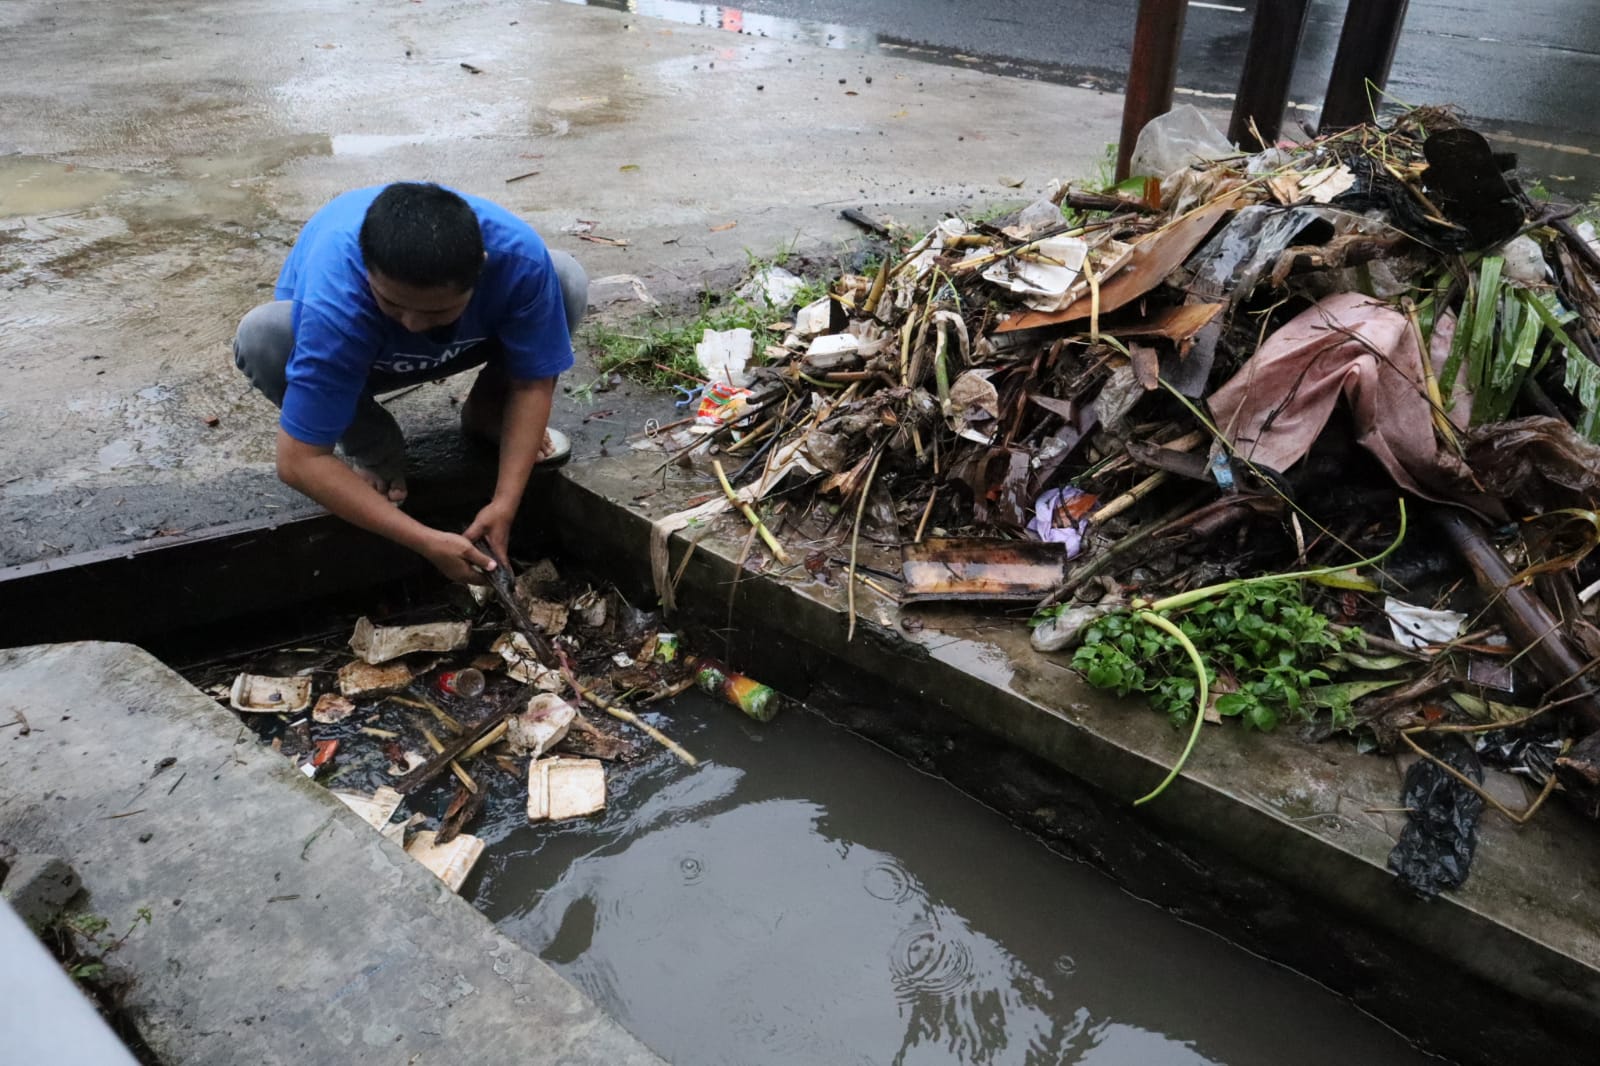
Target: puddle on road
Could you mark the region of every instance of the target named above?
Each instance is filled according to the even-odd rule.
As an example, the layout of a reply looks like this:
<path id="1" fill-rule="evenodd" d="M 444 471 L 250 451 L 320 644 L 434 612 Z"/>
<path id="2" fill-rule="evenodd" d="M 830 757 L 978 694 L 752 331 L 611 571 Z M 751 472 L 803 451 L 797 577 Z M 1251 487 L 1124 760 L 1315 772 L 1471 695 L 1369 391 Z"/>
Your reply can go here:
<path id="1" fill-rule="evenodd" d="M 1314 983 L 1277 968 L 1127 896 L 1087 867 L 1068 861 L 955 789 L 813 715 L 795 710 L 759 727 L 722 705 L 693 694 L 674 703 L 666 729 L 704 760 L 696 770 L 660 756 L 610 774 L 610 804 L 602 818 L 529 828 L 519 808 L 499 810 L 478 832 L 491 842 L 475 888 L 477 904 L 509 934 L 538 952 L 663 1056 L 676 1064 L 1029 1063 L 1146 1066 L 1438 1063 Z"/>
<path id="2" fill-rule="evenodd" d="M 0 218 L 80 210 L 90 206 L 127 184 L 126 176 L 114 171 L 92 169 L 33 157 L 0 157 Z"/>

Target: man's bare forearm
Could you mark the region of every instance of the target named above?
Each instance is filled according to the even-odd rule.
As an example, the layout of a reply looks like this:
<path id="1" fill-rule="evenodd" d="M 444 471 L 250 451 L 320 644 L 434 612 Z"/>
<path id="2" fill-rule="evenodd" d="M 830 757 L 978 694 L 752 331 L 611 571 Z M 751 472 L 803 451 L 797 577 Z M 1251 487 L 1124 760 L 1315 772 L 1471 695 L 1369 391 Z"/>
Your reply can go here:
<path id="1" fill-rule="evenodd" d="M 309 497 L 332 513 L 356 526 L 384 537 L 414 551 L 424 552 L 437 531 L 409 516 L 366 482 L 328 449 L 316 448 L 296 441 L 280 428 L 278 444 L 278 472 L 281 480 Z"/>
<path id="2" fill-rule="evenodd" d="M 494 497 L 497 503 L 514 509 L 520 502 L 528 480 L 541 452 L 552 406 L 555 377 L 533 381 L 510 381 L 504 407 L 497 481 Z"/>

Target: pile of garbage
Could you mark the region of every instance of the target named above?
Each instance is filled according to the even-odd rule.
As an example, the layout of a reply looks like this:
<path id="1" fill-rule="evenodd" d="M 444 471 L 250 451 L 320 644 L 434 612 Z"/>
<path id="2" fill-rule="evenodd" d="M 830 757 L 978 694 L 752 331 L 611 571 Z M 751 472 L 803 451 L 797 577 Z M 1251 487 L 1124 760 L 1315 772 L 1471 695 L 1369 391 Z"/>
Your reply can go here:
<path id="1" fill-rule="evenodd" d="M 1295 720 L 1356 733 L 1385 750 L 1416 749 L 1449 786 L 1481 794 L 1479 759 L 1528 775 L 1534 807 L 1554 790 L 1600 817 L 1600 697 L 1590 675 L 1600 656 L 1600 512 L 1600 242 L 1577 208 L 1530 197 L 1507 159 L 1447 110 L 1435 109 L 1242 156 L 1191 108 L 1180 108 L 1146 128 L 1133 159 L 1137 178 L 1103 191 L 1055 185 L 1042 200 L 991 223 L 948 218 L 923 235 L 902 234 L 884 225 L 881 262 L 833 281 L 827 298 L 798 309 L 767 338 L 706 334 L 701 410 L 641 444 L 714 469 L 723 491 L 657 523 L 657 589 L 670 607 L 666 536 L 691 522 L 737 507 L 779 566 L 799 567 L 796 546 L 833 542 L 802 560 L 813 576 L 842 571 L 853 608 L 862 550 L 898 549 L 901 603 L 948 600 L 1020 605 L 1031 611 L 1040 650 L 1070 653 L 1092 683 L 1162 695 L 1180 726 L 1233 715 L 1260 729 Z M 1258 664 L 1250 656 L 1314 629 L 1316 653 Z M 1271 639 L 1239 640 L 1217 605 L 1283 629 Z"/>
<path id="2" fill-rule="evenodd" d="M 492 587 L 472 587 L 472 601 L 423 608 L 435 620 L 382 626 L 360 617 L 347 638 L 227 657 L 190 676 L 231 707 L 261 738 L 458 892 L 485 850 L 487 841 L 468 832 L 491 800 L 525 802 L 529 824 L 598 815 L 606 806 L 607 766 L 628 762 L 660 745 L 691 766 L 696 758 L 657 728 L 659 704 L 695 686 L 721 697 L 757 722 L 771 721 L 783 704 L 777 693 L 710 658 L 690 656 L 677 633 L 663 631 L 656 615 L 637 610 L 617 593 L 565 582 L 547 559 L 512 578 L 503 564 Z"/>

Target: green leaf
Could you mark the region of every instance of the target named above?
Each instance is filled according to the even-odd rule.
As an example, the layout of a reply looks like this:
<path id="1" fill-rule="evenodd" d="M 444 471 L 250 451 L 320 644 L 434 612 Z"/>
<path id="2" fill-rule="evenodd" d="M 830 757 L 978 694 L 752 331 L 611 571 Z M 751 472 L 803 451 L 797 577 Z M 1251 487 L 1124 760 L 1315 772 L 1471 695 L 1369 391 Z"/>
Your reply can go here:
<path id="1" fill-rule="evenodd" d="M 1529 709 L 1487 700 L 1466 693 L 1452 692 L 1451 699 L 1469 715 L 1482 722 L 1509 722 L 1525 716 L 1529 713 Z"/>
<path id="2" fill-rule="evenodd" d="M 1307 579 L 1316 584 L 1332 588 L 1372 593 L 1381 592 L 1381 587 L 1369 579 L 1361 576 L 1354 568 L 1330 574 L 1317 574 Z"/>
<path id="3" fill-rule="evenodd" d="M 1279 716 L 1273 709 L 1259 702 L 1254 702 L 1251 706 L 1244 718 L 1247 725 L 1263 732 L 1269 732 L 1276 728 L 1279 723 Z"/>
<path id="4" fill-rule="evenodd" d="M 1220 715 L 1226 717 L 1238 716 L 1257 702 L 1252 695 L 1245 693 L 1233 693 L 1218 697 L 1214 704 L 1214 710 Z"/>
<path id="5" fill-rule="evenodd" d="M 1338 707 L 1348 707 L 1356 701 L 1370 694 L 1401 684 L 1403 680 L 1358 680 L 1317 686 L 1307 689 L 1305 694 L 1311 703 L 1319 707 L 1330 709 Z"/>

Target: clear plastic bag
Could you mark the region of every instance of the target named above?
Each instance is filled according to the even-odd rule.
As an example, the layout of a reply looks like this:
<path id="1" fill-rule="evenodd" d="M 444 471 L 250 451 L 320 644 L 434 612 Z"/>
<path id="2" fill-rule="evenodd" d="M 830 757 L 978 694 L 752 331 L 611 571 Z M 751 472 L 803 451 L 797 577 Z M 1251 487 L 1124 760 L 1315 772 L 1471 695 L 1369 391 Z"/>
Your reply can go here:
<path id="1" fill-rule="evenodd" d="M 1195 105 L 1185 104 L 1151 120 L 1140 132 L 1130 162 L 1130 174 L 1164 178 L 1189 166 L 1237 154 L 1237 150 Z"/>

